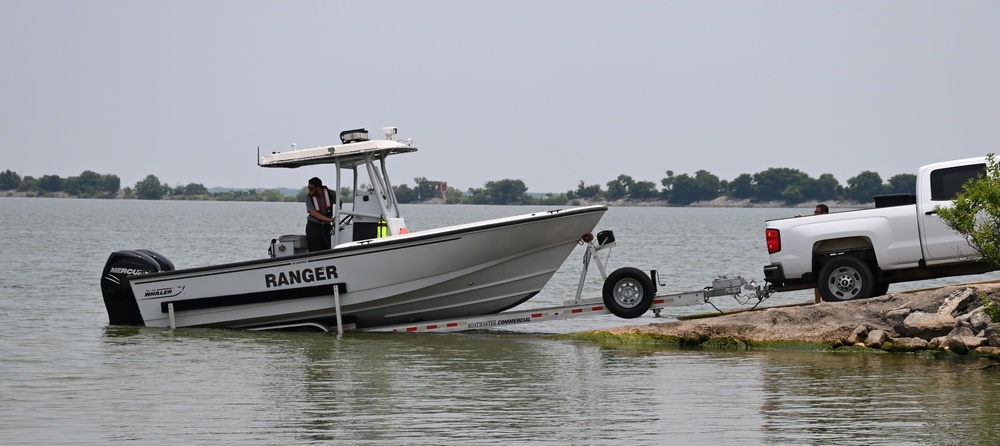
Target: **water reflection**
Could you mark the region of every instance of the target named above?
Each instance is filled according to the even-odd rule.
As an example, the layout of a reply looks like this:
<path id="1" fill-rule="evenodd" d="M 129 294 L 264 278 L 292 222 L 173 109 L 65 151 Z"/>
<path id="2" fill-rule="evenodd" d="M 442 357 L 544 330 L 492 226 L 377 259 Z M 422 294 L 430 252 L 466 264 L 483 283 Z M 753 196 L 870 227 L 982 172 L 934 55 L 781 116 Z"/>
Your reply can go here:
<path id="1" fill-rule="evenodd" d="M 629 444 L 697 443 L 728 444 L 990 444 L 1000 433 L 994 421 L 1000 412 L 998 372 L 985 361 L 924 359 L 915 355 L 801 352 L 760 352 L 693 350 L 656 346 L 608 345 L 554 340 L 539 336 L 489 333 L 420 335 L 349 333 L 340 338 L 328 334 L 270 333 L 188 329 L 175 330 L 108 328 L 104 338 L 104 365 L 115 372 L 118 388 L 105 397 L 107 406 L 95 409 L 107 442 L 134 439 L 159 442 L 267 439 L 268 443 L 295 444 L 333 441 L 414 443 L 481 440 L 528 444 L 549 441 L 572 443 L 611 443 L 627 437 Z M 233 426 L 236 432 L 219 428 L 220 423 Z"/>
<path id="2" fill-rule="evenodd" d="M 658 420 L 655 414 L 623 412 L 620 407 L 651 407 L 655 402 L 627 387 L 637 379 L 648 378 L 651 370 L 604 355 L 604 350 L 590 346 L 532 338 L 480 334 L 472 335 L 350 335 L 337 342 L 321 338 L 302 351 L 302 376 L 283 376 L 269 388 L 275 401 L 295 401 L 296 412 L 287 412 L 284 422 L 274 428 L 300 430 L 302 437 L 311 440 L 351 439 L 366 440 L 469 439 L 469 432 L 479 432 L 484 438 L 531 441 L 554 439 L 569 441 L 600 438 L 613 439 L 617 430 L 606 427 L 633 424 L 638 418 L 648 423 Z M 608 380 L 596 370 L 604 370 L 618 379 Z M 615 402 L 624 397 L 629 401 L 622 405 Z M 410 426 L 409 431 L 401 431 L 400 426 Z"/>
<path id="3" fill-rule="evenodd" d="M 974 444 L 993 444 L 1000 433 L 993 419 L 1000 411 L 1000 402 L 988 396 L 997 391 L 997 371 L 980 360 L 946 360 L 924 359 L 911 355 L 840 353 L 803 354 L 780 352 L 771 352 L 762 356 L 764 401 L 760 411 L 765 416 L 768 443 L 783 444 L 808 440 L 810 444 L 944 444 L 953 443 Z"/>

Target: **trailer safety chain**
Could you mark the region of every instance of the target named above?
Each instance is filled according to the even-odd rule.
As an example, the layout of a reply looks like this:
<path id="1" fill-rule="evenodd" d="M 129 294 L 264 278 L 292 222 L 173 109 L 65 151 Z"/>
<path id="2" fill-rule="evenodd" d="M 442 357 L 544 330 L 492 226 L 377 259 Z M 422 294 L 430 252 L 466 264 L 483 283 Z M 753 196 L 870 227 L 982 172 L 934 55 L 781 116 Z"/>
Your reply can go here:
<path id="1" fill-rule="evenodd" d="M 731 296 L 742 306 L 748 305 L 750 301 L 756 299 L 756 301 L 748 311 L 754 310 L 758 305 L 771 296 L 774 292 L 769 283 L 765 283 L 763 286 L 757 285 L 753 280 L 751 283 L 746 286 L 746 289 L 751 289 L 755 291 L 751 294 L 732 293 Z M 724 311 L 718 308 L 710 299 L 707 295 L 704 302 L 707 303 L 720 313 L 724 313 Z M 708 291 L 713 289 L 713 287 L 705 287 L 703 290 Z"/>
<path id="2" fill-rule="evenodd" d="M 724 311 L 718 308 L 710 299 L 706 297 L 705 299 L 705 303 L 707 303 L 712 306 L 715 310 L 721 314 L 724 314 Z M 711 287 L 706 287 L 705 290 L 707 290 L 711 289 Z"/>

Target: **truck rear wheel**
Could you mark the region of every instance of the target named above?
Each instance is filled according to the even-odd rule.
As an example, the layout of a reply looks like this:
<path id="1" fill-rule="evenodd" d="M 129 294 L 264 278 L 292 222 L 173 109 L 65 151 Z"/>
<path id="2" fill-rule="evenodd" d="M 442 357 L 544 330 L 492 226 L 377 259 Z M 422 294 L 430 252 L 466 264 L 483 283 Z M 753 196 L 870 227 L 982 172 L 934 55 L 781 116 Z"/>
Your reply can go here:
<path id="1" fill-rule="evenodd" d="M 606 307 L 616 316 L 627 319 L 636 318 L 648 311 L 654 301 L 654 295 L 652 281 L 644 272 L 636 268 L 626 267 L 613 271 L 604 283 L 602 296 Z"/>
<path id="2" fill-rule="evenodd" d="M 825 264 L 820 271 L 818 285 L 823 301 L 845 301 L 857 299 L 873 298 L 876 285 L 874 277 L 870 267 L 862 260 L 850 255 L 842 255 Z"/>

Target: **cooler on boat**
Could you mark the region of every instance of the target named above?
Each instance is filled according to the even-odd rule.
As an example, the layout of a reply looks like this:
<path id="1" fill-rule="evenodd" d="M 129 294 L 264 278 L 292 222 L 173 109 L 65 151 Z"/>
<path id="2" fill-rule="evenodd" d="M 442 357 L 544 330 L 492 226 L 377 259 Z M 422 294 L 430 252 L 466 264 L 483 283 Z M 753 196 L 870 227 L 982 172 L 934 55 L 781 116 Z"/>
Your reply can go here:
<path id="1" fill-rule="evenodd" d="M 280 257 L 289 256 L 297 254 L 302 254 L 308 252 L 308 248 L 307 239 L 305 235 L 290 234 L 281 236 L 277 239 L 273 239 L 271 244 L 270 253 L 271 257 Z"/>

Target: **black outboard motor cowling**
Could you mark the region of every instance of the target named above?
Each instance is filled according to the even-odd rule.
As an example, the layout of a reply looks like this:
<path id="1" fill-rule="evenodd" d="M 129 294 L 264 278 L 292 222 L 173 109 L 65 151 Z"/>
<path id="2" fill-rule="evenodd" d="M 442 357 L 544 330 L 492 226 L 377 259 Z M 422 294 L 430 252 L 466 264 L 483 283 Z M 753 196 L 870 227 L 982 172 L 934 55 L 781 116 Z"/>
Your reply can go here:
<path id="1" fill-rule="evenodd" d="M 174 270 L 174 265 L 163 256 L 152 251 L 141 250 L 125 250 L 112 253 L 107 261 L 102 274 L 101 287 L 104 300 L 109 317 L 109 323 L 113 325 L 130 325 L 143 326 L 144 322 L 139 311 L 135 297 L 126 278 L 130 276 L 147 274 Z"/>

